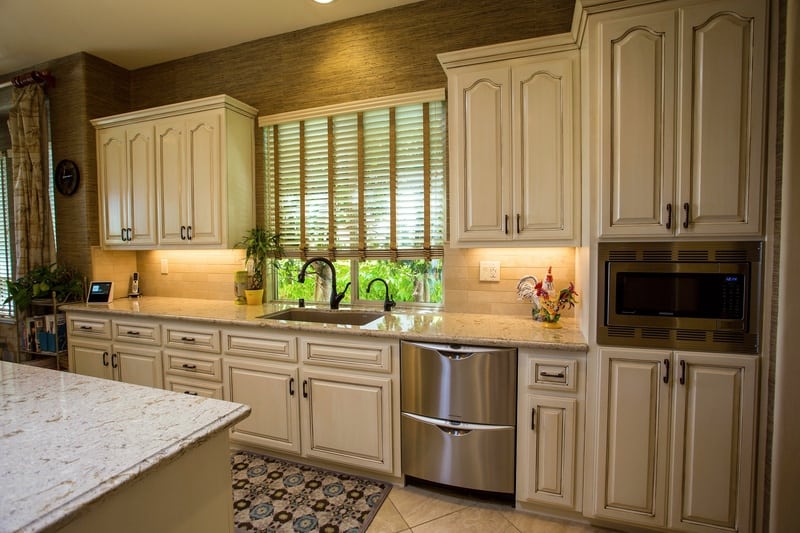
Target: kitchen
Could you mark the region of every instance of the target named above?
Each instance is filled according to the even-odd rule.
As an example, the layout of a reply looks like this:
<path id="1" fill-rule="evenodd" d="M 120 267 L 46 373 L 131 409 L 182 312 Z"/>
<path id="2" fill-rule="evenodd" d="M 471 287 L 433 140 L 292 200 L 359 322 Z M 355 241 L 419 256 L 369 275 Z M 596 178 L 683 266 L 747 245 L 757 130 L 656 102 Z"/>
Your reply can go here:
<path id="1" fill-rule="evenodd" d="M 465 3 L 427 2 L 275 37 L 129 72 L 85 53 L 30 66 L 50 70 L 59 82 L 50 90 L 54 159 L 73 158 L 84 173 L 86 186 L 70 197 L 57 197 L 57 232 L 60 244 L 58 258 L 100 278 L 116 273 L 125 284 L 130 271 L 142 272 L 142 286 L 152 295 L 231 299 L 230 273 L 238 268 L 236 256 L 226 260 L 201 255 L 200 264 L 184 262 L 186 256 L 171 252 L 105 252 L 97 248 L 98 217 L 95 186 L 90 176 L 96 165 L 93 129 L 87 119 L 218 94 L 226 93 L 259 109 L 259 114 L 270 114 L 340 102 L 445 87 L 447 79 L 436 54 L 569 31 L 573 20 L 573 5 L 555 6 L 550 3 L 536 3 L 521 9 L 516 2 L 495 3 L 490 9 Z M 447 249 L 445 257 L 445 310 L 506 314 L 522 316 L 530 310 L 515 298 L 516 279 L 531 272 L 540 274 L 545 267 L 553 263 L 557 280 L 576 279 L 579 291 L 591 293 L 594 289 L 587 272 L 577 271 L 573 263 L 588 266 L 588 247 L 555 251 L 551 249 Z M 504 276 L 498 288 L 476 281 L 479 261 L 500 258 Z M 168 260 L 170 283 L 159 288 L 161 259 Z M 584 329 L 589 327 L 589 306 L 577 306 Z M 257 180 L 257 212 L 263 212 L 263 185 Z M 263 175 L 263 155 L 256 149 L 256 176 Z M 420 33 L 409 39 L 409 27 Z M 76 121 L 76 108 L 85 119 Z M 768 228 L 768 243 L 775 237 Z"/>

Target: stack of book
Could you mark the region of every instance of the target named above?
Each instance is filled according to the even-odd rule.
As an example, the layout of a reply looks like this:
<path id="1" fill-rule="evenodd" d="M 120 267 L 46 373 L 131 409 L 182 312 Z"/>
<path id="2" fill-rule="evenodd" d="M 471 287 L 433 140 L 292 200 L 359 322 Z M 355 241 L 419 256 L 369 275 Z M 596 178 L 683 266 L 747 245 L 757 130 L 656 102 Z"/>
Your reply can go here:
<path id="1" fill-rule="evenodd" d="M 63 313 L 56 314 L 39 315 L 27 318 L 26 325 L 22 343 L 23 349 L 29 352 L 48 352 L 53 353 L 67 349 L 67 343 L 66 320 Z"/>

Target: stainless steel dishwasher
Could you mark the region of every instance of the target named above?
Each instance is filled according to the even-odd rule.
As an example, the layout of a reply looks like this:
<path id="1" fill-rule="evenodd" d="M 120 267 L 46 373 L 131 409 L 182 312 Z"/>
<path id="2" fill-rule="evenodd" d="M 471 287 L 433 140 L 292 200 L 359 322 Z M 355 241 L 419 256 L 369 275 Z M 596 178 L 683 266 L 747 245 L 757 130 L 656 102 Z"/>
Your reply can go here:
<path id="1" fill-rule="evenodd" d="M 517 351 L 513 349 L 409 342 L 401 342 L 401 361 L 402 461 L 404 475 L 447 485 L 484 491 L 513 494 L 515 486 L 515 451 Z"/>

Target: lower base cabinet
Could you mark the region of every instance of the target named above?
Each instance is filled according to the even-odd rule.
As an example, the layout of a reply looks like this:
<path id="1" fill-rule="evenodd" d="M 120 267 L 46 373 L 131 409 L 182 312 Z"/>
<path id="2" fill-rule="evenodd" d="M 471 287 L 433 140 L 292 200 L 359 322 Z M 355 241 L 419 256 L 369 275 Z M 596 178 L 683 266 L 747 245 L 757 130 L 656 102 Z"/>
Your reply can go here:
<path id="1" fill-rule="evenodd" d="M 231 438 L 233 442 L 386 474 L 399 476 L 401 471 L 394 456 L 399 457 L 399 432 L 393 411 L 399 404 L 398 392 L 393 385 L 398 369 L 396 343 L 345 336 L 304 336 L 296 338 L 263 330 L 258 332 L 237 329 L 224 331 L 223 386 L 226 400 L 247 404 L 251 407 L 251 415 L 231 429 Z"/>
<path id="2" fill-rule="evenodd" d="M 596 447 L 594 516 L 642 526 L 694 532 L 751 531 L 755 439 L 756 391 L 758 360 L 757 356 L 603 348 L 600 352 L 600 377 L 597 449 Z"/>
<path id="3" fill-rule="evenodd" d="M 231 431 L 231 439 L 236 442 L 263 447 L 294 454 L 300 454 L 299 401 L 297 371 L 296 367 L 257 360 L 249 360 L 241 358 L 225 357 L 223 363 L 223 375 L 224 387 L 228 395 L 227 400 L 251 406 L 251 415 L 234 426 Z"/>
<path id="4" fill-rule="evenodd" d="M 394 465 L 392 459 L 392 378 L 354 375 L 330 372 L 301 370 L 303 399 L 301 408 L 303 455 L 385 473 L 392 473 Z"/>
<path id="5" fill-rule="evenodd" d="M 73 341 L 69 346 L 70 368 L 76 373 L 100 378 L 111 379 L 128 383 L 159 388 L 163 386 L 161 355 L 161 350 L 141 347 L 131 347 L 119 344 L 109 344 L 80 341 Z"/>
<path id="6" fill-rule="evenodd" d="M 585 393 L 584 361 L 583 357 L 519 349 L 519 392 L 517 471 L 517 500 L 572 511 L 580 510 L 578 462 L 581 455 L 582 429 L 582 412 Z"/>

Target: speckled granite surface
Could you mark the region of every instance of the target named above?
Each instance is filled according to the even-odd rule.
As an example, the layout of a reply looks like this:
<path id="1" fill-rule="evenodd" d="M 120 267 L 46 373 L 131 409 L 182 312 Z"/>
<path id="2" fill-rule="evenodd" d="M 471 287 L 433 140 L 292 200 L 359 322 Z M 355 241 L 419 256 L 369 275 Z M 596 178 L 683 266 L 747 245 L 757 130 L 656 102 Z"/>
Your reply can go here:
<path id="1" fill-rule="evenodd" d="M 148 470 L 166 463 L 247 416 L 251 409 L 243 405 L 68 373 L 0 361 L 0 532 L 29 532 L 53 530 L 64 524 L 80 509 L 139 477 Z"/>
<path id="2" fill-rule="evenodd" d="M 384 314 L 383 318 L 362 326 L 310 323 L 263 319 L 257 317 L 291 307 L 286 305 L 266 304 L 260 306 L 236 305 L 231 301 L 152 297 L 143 296 L 137 299 L 117 299 L 112 304 L 98 305 L 72 304 L 61 307 L 67 311 L 93 312 L 143 318 L 168 319 L 189 319 L 224 325 L 242 325 L 315 332 L 334 332 L 437 342 L 485 345 L 506 345 L 543 349 L 588 352 L 588 344 L 573 319 L 562 319 L 563 327 L 559 329 L 545 329 L 541 324 L 527 317 L 457 313 L 410 313 L 394 312 Z"/>

